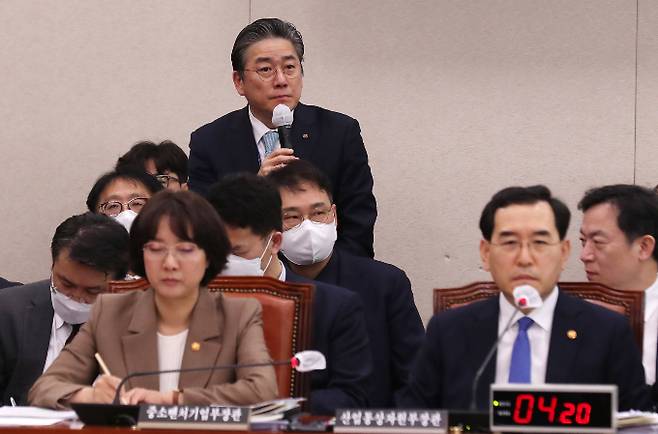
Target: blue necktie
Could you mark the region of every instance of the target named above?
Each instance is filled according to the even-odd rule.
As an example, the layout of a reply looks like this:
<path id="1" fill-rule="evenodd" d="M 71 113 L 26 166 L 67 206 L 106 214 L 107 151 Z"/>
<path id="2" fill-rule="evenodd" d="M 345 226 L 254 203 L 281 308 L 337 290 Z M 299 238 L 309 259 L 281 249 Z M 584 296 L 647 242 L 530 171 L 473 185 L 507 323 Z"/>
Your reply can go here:
<path id="1" fill-rule="evenodd" d="M 527 333 L 528 328 L 535 322 L 530 318 L 524 316 L 518 320 L 518 333 L 512 349 L 512 354 L 509 375 L 509 383 L 530 383 L 531 379 L 531 359 L 530 344 Z"/>
<path id="2" fill-rule="evenodd" d="M 262 138 L 264 145 L 264 158 L 267 158 L 274 150 L 276 144 L 279 140 L 279 135 L 277 131 L 268 131 Z"/>

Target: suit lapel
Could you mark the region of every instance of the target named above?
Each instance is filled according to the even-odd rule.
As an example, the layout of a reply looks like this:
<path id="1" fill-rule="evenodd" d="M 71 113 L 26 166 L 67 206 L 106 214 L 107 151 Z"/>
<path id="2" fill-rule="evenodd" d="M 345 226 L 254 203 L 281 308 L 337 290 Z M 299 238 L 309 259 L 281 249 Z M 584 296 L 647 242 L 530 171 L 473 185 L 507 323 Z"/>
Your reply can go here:
<path id="1" fill-rule="evenodd" d="M 580 312 L 579 306 L 571 299 L 560 291 L 554 313 L 547 364 L 546 377 L 546 383 L 560 383 L 569 382 L 571 378 L 572 367 L 577 356 L 580 347 L 578 339 L 569 339 L 568 332 L 579 332 L 579 326 L 578 315 Z"/>
<path id="2" fill-rule="evenodd" d="M 157 332 L 157 316 L 153 293 L 153 289 L 148 289 L 136 303 L 131 321 L 126 334 L 121 339 L 126 375 L 137 372 L 154 371 L 159 370 L 158 359 Z M 130 388 L 139 387 L 155 390 L 159 390 L 159 375 L 150 375 L 134 378 L 128 381 Z"/>
<path id="3" fill-rule="evenodd" d="M 238 122 L 234 124 L 228 131 L 229 136 L 225 140 L 223 137 L 221 141 L 227 143 L 228 152 L 222 154 L 222 158 L 226 159 L 223 164 L 227 172 L 246 171 L 257 173 L 259 169 L 260 159 L 257 146 L 254 139 L 253 128 L 249 119 L 248 106 L 238 112 Z"/>
<path id="4" fill-rule="evenodd" d="M 36 362 L 27 364 L 26 369 L 34 372 L 26 372 L 26 377 L 34 376 L 35 379 L 40 376 L 43 370 L 49 345 L 52 328 L 53 317 L 54 313 L 48 288 L 49 282 L 44 284 L 43 291 L 39 291 L 32 299 L 32 303 L 25 308 L 24 323 L 24 328 L 25 332 L 22 337 L 23 341 L 20 348 L 29 350 L 30 355 L 26 354 L 19 355 L 17 360 L 22 361 L 33 358 Z"/>
<path id="5" fill-rule="evenodd" d="M 192 313 L 187 340 L 182 361 L 181 368 L 196 368 L 212 366 L 216 364 L 222 347 L 222 331 L 224 327 L 224 317 L 222 312 L 217 309 L 217 305 L 223 303 L 221 296 L 214 297 L 208 293 L 207 289 L 201 288 L 199 298 Z M 179 388 L 183 389 L 193 386 L 208 386 L 213 372 L 209 370 L 205 371 L 181 373 L 179 380 Z"/>
<path id="6" fill-rule="evenodd" d="M 467 353 L 469 355 L 470 371 L 474 375 L 482 363 L 497 339 L 499 309 L 499 298 L 495 296 L 484 301 L 480 309 L 474 313 L 473 320 L 467 325 L 466 332 L 466 342 L 468 342 Z M 477 402 L 478 408 L 486 408 L 489 396 L 489 385 L 495 382 L 496 356 L 495 351 L 486 366 L 479 381 L 479 385 L 477 391 Z"/>
<path id="7" fill-rule="evenodd" d="M 303 159 L 310 160 L 312 155 L 317 148 L 316 142 L 319 137 L 319 132 L 317 129 L 317 123 L 310 108 L 299 102 L 294 112 L 294 119 L 291 133 L 295 157 L 296 156 Z"/>

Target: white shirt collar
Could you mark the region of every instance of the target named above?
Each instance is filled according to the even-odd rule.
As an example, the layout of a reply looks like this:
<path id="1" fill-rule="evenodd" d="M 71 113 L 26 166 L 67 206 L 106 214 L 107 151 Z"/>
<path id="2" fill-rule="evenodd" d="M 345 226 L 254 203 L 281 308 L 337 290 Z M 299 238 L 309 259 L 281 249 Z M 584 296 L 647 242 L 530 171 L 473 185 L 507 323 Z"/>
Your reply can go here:
<path id="1" fill-rule="evenodd" d="M 285 266 L 280 259 L 278 259 L 281 265 L 281 272 L 278 278 L 279 281 L 285 281 L 286 279 L 286 270 Z"/>
<path id="2" fill-rule="evenodd" d="M 557 286 L 555 286 L 549 295 L 543 300 L 543 304 L 538 308 L 532 310 L 527 316 L 533 320 L 535 324 L 536 324 L 544 330 L 550 332 L 552 325 L 555 307 L 557 302 L 559 292 Z M 501 291 L 499 298 L 500 315 L 504 318 L 509 318 L 514 314 L 515 308 L 507 299 Z"/>
<path id="3" fill-rule="evenodd" d="M 658 277 L 651 286 L 645 290 L 645 299 L 644 320 L 647 321 L 653 314 L 658 308 Z"/>
<path id="4" fill-rule="evenodd" d="M 256 143 L 259 143 L 262 138 L 267 132 L 271 131 L 269 127 L 268 127 L 262 122 L 254 116 L 252 112 L 250 106 L 248 111 L 249 117 L 251 123 L 254 136 Z"/>

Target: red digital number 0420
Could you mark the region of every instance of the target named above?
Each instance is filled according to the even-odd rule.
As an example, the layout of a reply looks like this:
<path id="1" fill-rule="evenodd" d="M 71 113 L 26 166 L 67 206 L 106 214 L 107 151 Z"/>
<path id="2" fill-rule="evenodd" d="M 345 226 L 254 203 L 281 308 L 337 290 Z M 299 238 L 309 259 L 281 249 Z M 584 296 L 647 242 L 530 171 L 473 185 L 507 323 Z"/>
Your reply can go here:
<path id="1" fill-rule="evenodd" d="M 538 412 L 539 411 L 546 413 L 547 417 L 549 423 L 553 423 L 555 419 L 557 407 L 557 396 L 548 397 L 540 396 L 536 399 L 534 395 L 530 394 L 519 394 L 516 399 L 513 416 L 513 421 L 518 424 L 522 425 L 529 424 L 532 419 L 536 400 Z M 591 405 L 588 403 L 577 403 L 565 402 L 563 405 L 564 409 L 559 413 L 558 420 L 560 424 L 567 425 L 575 423 L 579 425 L 586 425 L 590 422 L 591 410 Z"/>

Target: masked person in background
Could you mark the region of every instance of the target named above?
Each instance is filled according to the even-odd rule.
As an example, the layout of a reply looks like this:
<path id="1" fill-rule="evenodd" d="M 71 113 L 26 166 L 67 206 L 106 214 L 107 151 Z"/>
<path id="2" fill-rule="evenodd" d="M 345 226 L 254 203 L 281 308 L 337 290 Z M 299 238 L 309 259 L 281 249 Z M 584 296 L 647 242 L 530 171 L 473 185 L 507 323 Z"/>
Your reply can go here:
<path id="1" fill-rule="evenodd" d="M 95 183 L 89 193 L 86 202 L 89 211 L 106 215 L 112 217 L 124 226 L 129 233 L 135 218 L 152 195 L 164 188 L 156 178 L 140 169 L 133 167 L 123 167 L 116 170 L 102 175 Z"/>
<path id="2" fill-rule="evenodd" d="M 269 174 L 267 178 L 275 184 L 281 195 L 283 227 L 281 250 L 293 272 L 308 279 L 345 288 L 358 295 L 363 303 L 374 367 L 371 382 L 367 390 L 371 406 L 385 408 L 394 406 L 394 395 L 406 385 L 414 356 L 420 347 L 424 336 L 424 328 L 414 301 L 410 282 L 405 273 L 393 265 L 362 256 L 356 256 L 337 244 L 337 228 L 341 223 L 336 205 L 333 201 L 330 181 L 323 172 L 306 160 L 296 160 Z"/>
<path id="3" fill-rule="evenodd" d="M 0 292 L 0 394 L 3 406 L 14 403 L 25 404 L 28 390 L 34 382 L 52 363 L 66 344 L 72 340 L 82 323 L 86 322 L 89 316 L 91 305 L 99 294 L 105 291 L 109 280 L 123 278 L 128 268 L 128 234 L 122 226 L 110 218 L 90 212 L 70 217 L 58 226 L 51 242 L 52 261 L 51 278 L 23 286 L 8 288 Z"/>

